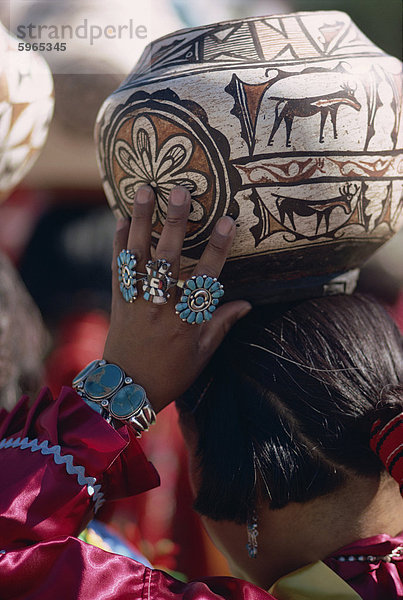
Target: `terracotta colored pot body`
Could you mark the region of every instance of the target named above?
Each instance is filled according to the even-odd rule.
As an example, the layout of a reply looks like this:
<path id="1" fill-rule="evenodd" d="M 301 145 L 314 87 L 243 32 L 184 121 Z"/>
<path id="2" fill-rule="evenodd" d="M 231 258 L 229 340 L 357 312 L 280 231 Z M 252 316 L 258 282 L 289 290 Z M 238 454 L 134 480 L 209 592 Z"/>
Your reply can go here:
<path id="1" fill-rule="evenodd" d="M 0 23 L 0 202 L 4 200 L 30 169 L 37 158 L 45 142 L 53 112 L 53 82 L 51 74 L 46 62 L 37 53 L 18 50 L 18 40 L 9 34 L 7 30 Z"/>
<path id="2" fill-rule="evenodd" d="M 245 19 L 176 32 L 149 45 L 131 74 L 103 104 L 97 122 L 98 160 L 108 201 L 115 213 L 129 214 L 136 189 L 145 183 L 154 187 L 158 199 L 154 219 L 154 240 L 158 239 L 165 218 L 169 191 L 176 185 L 188 186 L 194 199 L 183 253 L 183 274 L 189 273 L 205 246 L 216 220 L 225 213 L 234 216 L 238 226 L 237 237 L 222 277 L 230 297 L 246 297 L 259 302 L 324 293 L 352 291 L 355 270 L 403 223 L 402 188 L 403 169 L 402 84 L 401 63 L 371 43 L 343 12 L 315 12 Z"/>

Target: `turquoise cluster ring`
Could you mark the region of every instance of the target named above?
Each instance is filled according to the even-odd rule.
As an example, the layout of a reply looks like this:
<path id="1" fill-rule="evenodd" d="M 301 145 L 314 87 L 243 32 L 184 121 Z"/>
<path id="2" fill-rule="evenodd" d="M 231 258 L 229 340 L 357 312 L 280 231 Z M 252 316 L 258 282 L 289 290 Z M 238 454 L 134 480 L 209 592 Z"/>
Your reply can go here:
<path id="1" fill-rule="evenodd" d="M 119 287 L 123 297 L 126 302 L 133 303 L 137 296 L 137 289 L 136 285 L 137 281 L 136 277 L 137 277 L 136 267 L 137 263 L 136 256 L 129 250 L 123 249 L 119 254 L 117 258 L 118 270 Z"/>
<path id="2" fill-rule="evenodd" d="M 129 424 L 134 430 L 137 437 L 141 437 L 142 432 L 147 431 L 156 419 L 155 413 L 146 395 L 144 388 L 133 382 L 132 378 L 128 377 L 120 367 L 104 360 L 95 360 L 85 367 L 73 380 L 72 386 L 88 405 L 101 415 L 109 423 L 114 426 L 119 422 Z"/>
<path id="3" fill-rule="evenodd" d="M 176 314 L 178 314 L 182 321 L 191 324 L 201 324 L 211 319 L 218 304 L 224 293 L 223 285 L 215 278 L 205 275 L 198 275 L 190 278 L 184 284 L 181 298 L 175 307 Z"/>

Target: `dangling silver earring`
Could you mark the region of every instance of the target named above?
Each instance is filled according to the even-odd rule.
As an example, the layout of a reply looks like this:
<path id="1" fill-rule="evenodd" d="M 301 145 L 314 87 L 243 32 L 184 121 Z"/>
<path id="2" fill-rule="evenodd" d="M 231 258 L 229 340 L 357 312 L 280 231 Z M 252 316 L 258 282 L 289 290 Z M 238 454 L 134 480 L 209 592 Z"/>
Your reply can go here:
<path id="1" fill-rule="evenodd" d="M 246 546 L 248 552 L 249 558 L 256 558 L 258 553 L 258 545 L 257 538 L 259 533 L 258 530 L 258 524 L 257 513 L 255 508 L 250 514 L 247 521 L 247 530 L 248 542 Z"/>

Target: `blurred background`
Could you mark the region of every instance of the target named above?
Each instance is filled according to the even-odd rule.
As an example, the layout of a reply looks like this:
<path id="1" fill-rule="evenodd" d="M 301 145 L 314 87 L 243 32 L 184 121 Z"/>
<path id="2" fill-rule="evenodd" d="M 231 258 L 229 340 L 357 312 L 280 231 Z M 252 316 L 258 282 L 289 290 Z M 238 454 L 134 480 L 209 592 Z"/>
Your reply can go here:
<path id="1" fill-rule="evenodd" d="M 366 35 L 387 52 L 402 59 L 402 0 L 235 0 L 149 0 L 145 3 L 137 0 L 120 0 L 113 3 L 114 19 L 149 24 L 147 39 L 117 48 L 112 42 L 89 49 L 84 42 L 75 39 L 67 58 L 59 53 L 46 53 L 46 58 L 53 73 L 55 108 L 47 142 L 31 171 L 0 207 L 0 249 L 19 273 L 42 316 L 44 325 L 36 324 L 38 363 L 44 358 L 45 372 L 43 379 L 56 394 L 61 384 L 69 385 L 72 377 L 91 360 L 101 355 L 107 330 L 110 298 L 110 267 L 114 220 L 105 200 L 96 164 L 93 130 L 97 113 L 103 101 L 120 83 L 133 67 L 146 43 L 173 30 L 248 16 L 311 10 L 341 10 L 347 12 Z M 191 499 L 186 480 L 186 459 L 172 406 L 144 441 L 146 453 L 162 474 L 162 486 L 138 499 L 117 504 L 105 510 L 101 517 L 157 566 L 183 573 L 186 578 L 229 572 L 224 560 L 214 549 L 199 526 L 198 518 L 190 511 Z M 379 251 L 362 271 L 359 287 L 376 295 L 385 303 L 403 329 L 403 235 L 399 234 Z M 110 18 L 110 3 L 55 0 L 51 2 L 19 2 L 0 2 L 0 19 L 6 28 L 17 33 L 17 24 L 30 21 L 33 15 L 44 23 L 72 23 L 97 11 L 97 18 Z M 85 538 L 94 543 L 103 544 L 95 529 Z"/>

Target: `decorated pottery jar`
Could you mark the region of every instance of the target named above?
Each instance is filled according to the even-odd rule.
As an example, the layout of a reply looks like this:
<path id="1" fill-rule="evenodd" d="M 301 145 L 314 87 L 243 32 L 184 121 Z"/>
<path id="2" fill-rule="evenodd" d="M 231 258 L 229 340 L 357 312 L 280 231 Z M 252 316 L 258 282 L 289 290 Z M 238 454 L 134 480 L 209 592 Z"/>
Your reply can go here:
<path id="1" fill-rule="evenodd" d="M 45 61 L 37 53 L 18 51 L 18 40 L 10 35 L 6 29 L 0 24 L 0 201 L 4 200 L 30 169 L 38 156 L 41 149 L 45 142 L 53 112 L 53 80 L 49 69 Z"/>
<path id="2" fill-rule="evenodd" d="M 156 202 L 153 225 L 153 242 L 157 241 L 166 218 L 168 194 L 176 185 L 185 185 L 192 194 L 192 205 L 182 257 L 182 276 L 188 276 L 204 249 L 217 218 L 227 214 L 236 219 L 237 235 L 221 278 L 226 287 L 226 297 L 243 297 L 259 302 L 353 291 L 358 267 L 403 224 L 402 181 L 403 177 L 402 76 L 401 61 L 388 55 L 367 39 L 345 13 L 325 11 L 243 19 L 175 32 L 150 44 L 129 76 L 101 107 L 96 126 L 99 165 L 108 202 L 116 214 L 129 215 L 136 189 L 147 184 L 155 188 Z"/>

